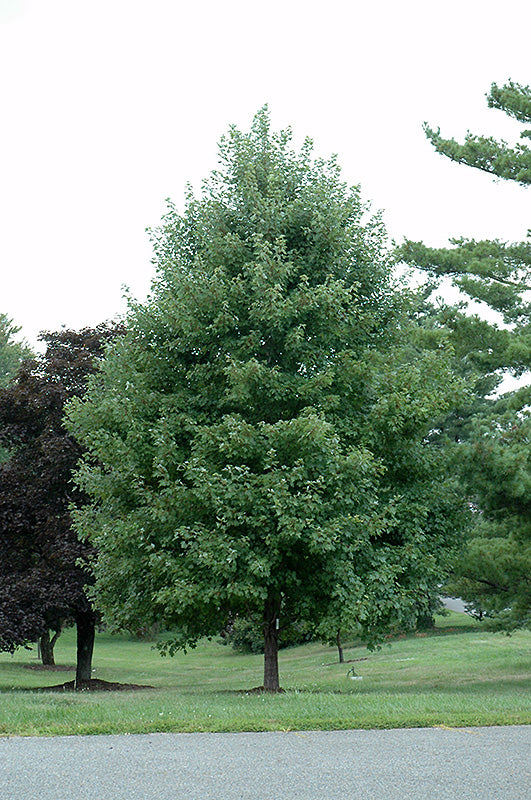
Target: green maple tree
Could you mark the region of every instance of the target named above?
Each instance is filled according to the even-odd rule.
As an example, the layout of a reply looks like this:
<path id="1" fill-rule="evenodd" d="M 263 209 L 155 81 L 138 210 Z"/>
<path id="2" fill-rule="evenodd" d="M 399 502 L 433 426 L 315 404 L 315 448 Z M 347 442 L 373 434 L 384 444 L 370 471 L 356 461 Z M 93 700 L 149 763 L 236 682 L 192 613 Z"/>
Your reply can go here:
<path id="1" fill-rule="evenodd" d="M 460 511 L 444 459 L 426 438 L 433 420 L 451 406 L 460 390 L 443 350 L 426 352 L 411 342 L 406 302 L 392 284 L 392 263 L 380 218 L 369 216 L 357 189 L 344 185 L 336 161 L 314 160 L 310 140 L 297 152 L 290 147 L 291 131 L 272 132 L 266 108 L 257 114 L 249 134 L 232 127 L 220 144 L 220 168 L 205 182 L 200 197 L 189 194 L 182 215 L 171 205 L 154 237 L 157 272 L 149 301 L 131 306 L 127 334 L 108 352 L 84 399 L 70 403 L 69 428 L 87 451 L 76 480 L 92 500 L 75 512 L 77 530 L 97 547 L 94 595 L 110 626 L 129 629 L 156 620 L 174 632 L 165 649 L 194 645 L 201 636 L 217 634 L 230 615 L 239 614 L 256 622 L 264 637 L 264 688 L 278 690 L 278 630 L 298 618 L 323 628 L 359 626 L 369 643 L 379 641 L 394 623 L 411 627 L 441 574 L 448 549 L 455 541 Z"/>

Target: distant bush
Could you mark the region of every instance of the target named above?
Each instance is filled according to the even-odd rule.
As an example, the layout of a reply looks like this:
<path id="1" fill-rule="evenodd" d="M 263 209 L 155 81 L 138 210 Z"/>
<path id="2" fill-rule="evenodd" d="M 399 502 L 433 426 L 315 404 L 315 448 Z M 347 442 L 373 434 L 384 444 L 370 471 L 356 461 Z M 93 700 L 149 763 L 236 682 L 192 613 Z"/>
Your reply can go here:
<path id="1" fill-rule="evenodd" d="M 224 644 L 231 645 L 235 652 L 260 654 L 264 652 L 264 647 L 262 627 L 258 622 L 245 618 L 234 616 L 220 633 Z M 309 642 L 314 638 L 312 629 L 309 624 L 297 622 L 289 625 L 279 631 L 279 645 L 280 649 Z"/>

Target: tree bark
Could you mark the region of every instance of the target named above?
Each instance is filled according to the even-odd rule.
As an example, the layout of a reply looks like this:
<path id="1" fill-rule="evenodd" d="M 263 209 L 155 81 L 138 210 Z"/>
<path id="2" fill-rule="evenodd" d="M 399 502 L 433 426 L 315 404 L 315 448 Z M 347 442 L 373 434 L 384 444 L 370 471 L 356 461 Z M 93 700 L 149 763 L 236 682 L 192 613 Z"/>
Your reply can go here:
<path id="1" fill-rule="evenodd" d="M 53 646 L 56 640 L 50 640 L 49 630 L 42 634 L 39 640 L 39 652 L 43 666 L 54 666 L 55 664 Z"/>
<path id="2" fill-rule="evenodd" d="M 57 641 L 63 630 L 63 622 L 59 621 L 59 627 L 54 632 L 53 636 L 50 639 L 50 632 L 49 628 L 38 640 L 38 655 L 44 666 L 55 666 L 54 652 L 54 648 Z"/>
<path id="3" fill-rule="evenodd" d="M 77 657 L 75 687 L 77 688 L 85 681 L 91 680 L 92 661 L 95 633 L 95 616 L 91 609 L 87 611 L 81 611 L 76 614 L 77 644 Z"/>
<path id="4" fill-rule="evenodd" d="M 337 631 L 336 640 L 336 644 L 338 649 L 339 663 L 344 663 L 344 656 L 343 651 L 340 634 L 340 630 Z"/>
<path id="5" fill-rule="evenodd" d="M 264 641 L 264 690 L 274 692 L 279 691 L 278 646 L 278 623 L 280 607 L 280 602 L 272 598 L 268 597 L 264 605 L 263 621 Z"/>

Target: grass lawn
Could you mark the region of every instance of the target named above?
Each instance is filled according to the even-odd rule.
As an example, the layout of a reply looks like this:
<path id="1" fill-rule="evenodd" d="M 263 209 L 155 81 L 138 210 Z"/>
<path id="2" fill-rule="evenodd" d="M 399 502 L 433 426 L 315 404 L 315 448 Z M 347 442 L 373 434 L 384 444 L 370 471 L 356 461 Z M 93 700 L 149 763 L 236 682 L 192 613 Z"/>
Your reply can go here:
<path id="1" fill-rule="evenodd" d="M 51 735 L 154 732 L 243 731 L 531 724 L 531 632 L 518 632 L 509 637 L 488 632 L 464 615 L 452 613 L 447 617 L 438 617 L 435 632 L 396 639 L 373 654 L 360 646 L 345 647 L 346 664 L 337 663 L 337 650 L 314 643 L 280 651 L 280 672 L 285 694 L 265 695 L 245 692 L 262 683 L 262 656 L 237 654 L 217 642 L 206 642 L 189 653 L 163 659 L 150 643 L 102 634 L 97 637 L 92 676 L 109 681 L 152 685 L 154 689 L 114 692 L 55 693 L 30 690 L 72 680 L 75 671 L 39 671 L 36 651 L 20 650 L 13 656 L 0 653 L 0 735 Z M 56 645 L 56 664 L 73 665 L 75 658 L 75 633 L 68 629 Z M 346 674 L 352 666 L 359 681 Z"/>

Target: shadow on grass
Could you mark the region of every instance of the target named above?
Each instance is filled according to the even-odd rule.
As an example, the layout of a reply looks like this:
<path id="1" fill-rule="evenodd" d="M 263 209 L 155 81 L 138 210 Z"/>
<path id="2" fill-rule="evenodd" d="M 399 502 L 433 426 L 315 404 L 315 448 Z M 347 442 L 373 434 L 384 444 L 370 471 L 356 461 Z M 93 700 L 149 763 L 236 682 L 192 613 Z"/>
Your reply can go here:
<path id="1" fill-rule="evenodd" d="M 524 696 L 529 690 L 529 678 L 525 677 L 517 678 L 508 678 L 498 676 L 479 678 L 475 678 L 469 682 L 464 681 L 460 684 L 453 684 L 447 685 L 435 681 L 429 684 L 415 683 L 387 686 L 381 684 L 375 685 L 369 675 L 363 683 L 356 683 L 355 686 L 347 685 L 342 688 L 336 686 L 319 688 L 290 685 L 285 685 L 280 693 L 266 692 L 260 687 L 253 688 L 231 689 L 202 688 L 183 687 L 179 693 L 188 697 L 196 695 L 234 697 L 251 696 L 259 694 L 272 696 L 293 695 L 319 695 L 323 696 L 336 695 L 359 697 L 386 695 L 401 696 L 411 696 L 421 694 L 450 694 L 484 696 L 508 696 L 520 691 Z"/>
<path id="2" fill-rule="evenodd" d="M 381 642 L 382 647 L 392 644 L 408 640 L 412 640 L 426 638 L 434 638 L 474 633 L 500 633 L 498 631 L 491 629 L 485 624 L 479 623 L 471 619 L 464 619 L 462 623 L 453 623 L 447 627 L 445 626 L 430 628 L 431 629 L 392 633 Z M 343 650 L 347 650 L 365 647 L 365 643 L 359 639 L 353 639 L 344 641 Z"/>
<path id="3" fill-rule="evenodd" d="M 399 634 L 389 636 L 385 641 L 387 643 L 402 641 L 406 639 L 433 638 L 448 636 L 452 636 L 467 633 L 492 633 L 497 631 L 488 630 L 489 628 L 473 621 L 469 623 L 456 624 L 446 627 L 436 627 L 420 631 L 415 631 Z"/>
<path id="4" fill-rule="evenodd" d="M 280 692 L 266 692 L 261 687 L 236 689 L 183 688 L 178 693 L 184 697 L 213 697 L 218 696 L 238 698 L 258 695 L 282 698 L 295 695 L 316 696 L 339 696 L 357 698 L 364 698 L 384 696 L 403 697 L 411 697 L 417 695 L 448 695 L 468 697 L 483 697 L 487 694 L 489 698 L 514 696 L 515 692 L 525 696 L 529 690 L 529 678 L 501 679 L 496 677 L 491 678 L 478 679 L 458 685 L 447 685 L 435 683 L 425 685 L 413 683 L 399 686 L 369 686 L 370 677 L 365 685 L 323 688 L 288 686 L 281 688 Z M 82 688 L 74 692 L 71 686 L 67 688 L 60 686 L 22 687 L 0 687 L 0 694 L 55 693 L 73 696 L 82 693 L 108 693 L 112 691 L 132 691 L 136 693 L 147 691 L 151 694 L 155 692 L 163 692 L 168 690 L 177 691 L 176 687 L 156 687 L 145 685 L 114 684 L 99 682 L 108 684 Z"/>
<path id="5" fill-rule="evenodd" d="M 447 685 L 442 681 L 434 681 L 428 684 L 416 683 L 412 682 L 406 685 L 390 686 L 381 685 L 375 686 L 361 686 L 350 691 L 346 688 L 340 693 L 361 696 L 384 694 L 400 695 L 409 696 L 419 694 L 456 694 L 466 696 L 474 695 L 481 696 L 488 694 L 489 697 L 514 695 L 515 692 L 521 692 L 523 697 L 529 690 L 530 681 L 528 677 L 514 678 L 509 678 L 497 676 L 474 679 L 469 681 L 463 680 L 460 684 L 452 683 Z"/>

